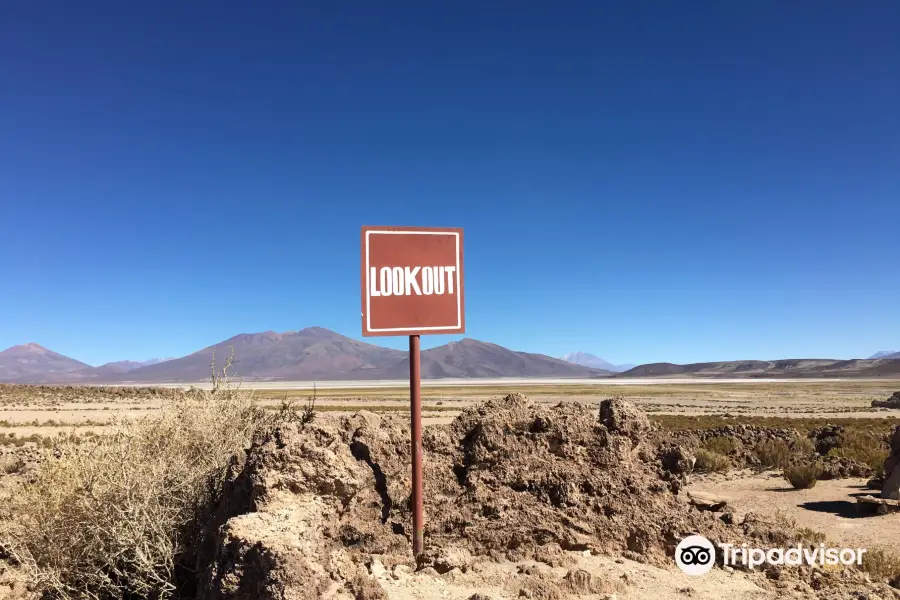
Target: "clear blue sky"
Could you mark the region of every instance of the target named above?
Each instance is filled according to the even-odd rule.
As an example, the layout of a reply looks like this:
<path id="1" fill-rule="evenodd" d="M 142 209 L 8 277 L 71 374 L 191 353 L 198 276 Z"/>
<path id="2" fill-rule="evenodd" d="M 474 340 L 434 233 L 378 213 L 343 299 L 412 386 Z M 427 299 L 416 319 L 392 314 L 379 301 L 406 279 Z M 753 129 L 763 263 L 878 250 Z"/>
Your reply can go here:
<path id="1" fill-rule="evenodd" d="M 468 336 L 518 349 L 558 355 L 580 349 L 616 362 L 689 361 L 791 357 L 857 357 L 900 346 L 900 4 L 896 0 L 708 2 L 144 2 L 3 2 L 0 20 L 0 348 L 31 341 L 89 363 L 182 355 L 238 333 L 322 326 L 359 338 L 359 227 L 364 224 L 465 227 Z M 405 348 L 406 338 L 381 338 L 378 343 Z M 425 347 L 449 341 L 447 337 L 428 337 Z"/>

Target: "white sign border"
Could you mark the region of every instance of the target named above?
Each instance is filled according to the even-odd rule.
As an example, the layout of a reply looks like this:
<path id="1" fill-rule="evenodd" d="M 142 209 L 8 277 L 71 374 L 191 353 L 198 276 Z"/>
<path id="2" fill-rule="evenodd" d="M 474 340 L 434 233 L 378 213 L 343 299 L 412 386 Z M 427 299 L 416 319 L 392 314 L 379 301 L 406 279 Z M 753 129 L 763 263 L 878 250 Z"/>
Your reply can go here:
<path id="1" fill-rule="evenodd" d="M 460 285 L 460 237 L 458 232 L 448 231 L 415 231 L 393 230 L 366 230 L 365 252 L 366 262 L 365 268 L 366 288 L 366 333 L 432 331 L 447 331 L 450 335 L 453 329 L 462 329 L 462 311 L 461 307 L 462 297 Z M 371 234 L 388 235 L 447 235 L 455 237 L 456 251 L 456 278 L 457 300 L 457 320 L 456 325 L 451 325 L 424 327 L 390 328 L 373 329 L 371 325 L 370 286 L 370 270 L 369 239 Z"/>

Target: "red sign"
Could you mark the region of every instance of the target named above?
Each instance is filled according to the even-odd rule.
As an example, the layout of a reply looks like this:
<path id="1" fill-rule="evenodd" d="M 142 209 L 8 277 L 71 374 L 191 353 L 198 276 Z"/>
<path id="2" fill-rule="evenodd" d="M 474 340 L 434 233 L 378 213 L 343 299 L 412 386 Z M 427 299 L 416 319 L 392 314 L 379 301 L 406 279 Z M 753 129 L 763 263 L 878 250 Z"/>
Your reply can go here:
<path id="1" fill-rule="evenodd" d="M 386 227 L 362 227 L 361 250 L 362 336 L 384 336 L 465 333 L 463 259 L 463 230 L 453 228 Z"/>

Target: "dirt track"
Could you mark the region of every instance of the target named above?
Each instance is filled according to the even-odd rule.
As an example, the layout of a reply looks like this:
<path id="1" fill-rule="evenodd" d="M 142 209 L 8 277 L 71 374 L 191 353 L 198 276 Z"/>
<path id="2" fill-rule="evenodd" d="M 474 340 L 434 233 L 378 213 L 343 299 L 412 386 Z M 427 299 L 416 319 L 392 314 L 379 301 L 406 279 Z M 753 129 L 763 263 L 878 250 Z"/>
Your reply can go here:
<path id="1" fill-rule="evenodd" d="M 814 488 L 807 490 L 794 490 L 784 479 L 779 472 L 768 472 L 760 474 L 734 473 L 728 476 L 710 476 L 696 477 L 689 487 L 690 490 L 709 493 L 717 497 L 727 500 L 738 513 L 780 511 L 800 524 L 825 534 L 829 540 L 841 546 L 890 550 L 895 551 L 900 550 L 900 513 L 877 516 L 861 516 L 857 511 L 856 496 L 877 493 L 866 488 L 866 479 L 843 479 L 817 482 Z"/>

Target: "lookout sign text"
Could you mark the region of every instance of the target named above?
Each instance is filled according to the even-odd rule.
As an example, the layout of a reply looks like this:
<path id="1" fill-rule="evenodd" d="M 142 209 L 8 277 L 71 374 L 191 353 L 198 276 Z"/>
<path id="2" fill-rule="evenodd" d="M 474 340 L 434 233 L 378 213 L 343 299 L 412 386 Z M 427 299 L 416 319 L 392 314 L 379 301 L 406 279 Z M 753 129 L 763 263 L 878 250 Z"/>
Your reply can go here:
<path id="1" fill-rule="evenodd" d="M 362 285 L 362 332 L 364 336 L 465 333 L 463 273 L 463 233 L 461 229 L 405 227 L 362 227 L 361 281 Z"/>

